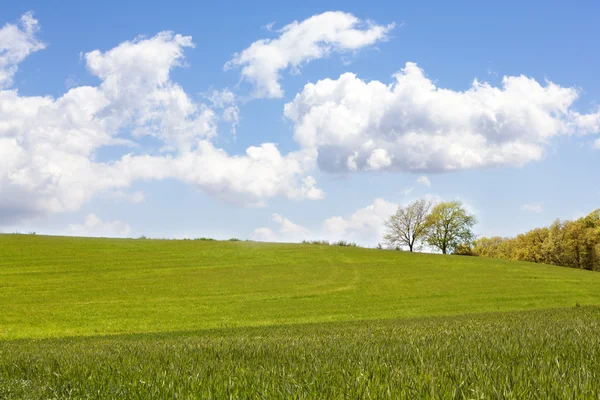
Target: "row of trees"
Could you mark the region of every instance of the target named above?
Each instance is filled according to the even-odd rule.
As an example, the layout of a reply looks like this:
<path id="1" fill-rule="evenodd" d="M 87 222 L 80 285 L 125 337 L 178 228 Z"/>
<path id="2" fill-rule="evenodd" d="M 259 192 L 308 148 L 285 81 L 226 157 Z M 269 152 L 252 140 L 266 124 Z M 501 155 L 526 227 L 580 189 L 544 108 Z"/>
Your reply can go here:
<path id="1" fill-rule="evenodd" d="M 600 208 L 584 217 L 573 221 L 563 221 L 557 220 L 549 227 L 537 228 L 513 238 L 495 237 L 485 238 L 487 237 L 477 238 L 469 250 L 473 255 L 514 260 L 518 260 L 549 264 L 589 270 L 600 270 Z"/>
<path id="2" fill-rule="evenodd" d="M 430 200 L 422 199 L 405 206 L 399 206 L 397 210 L 386 223 L 387 232 L 383 239 L 389 247 L 401 247 L 408 248 L 411 252 L 425 244 L 437 249 L 444 254 L 456 252 L 472 243 L 475 237 L 472 228 L 476 222 L 476 218 L 467 212 L 460 201 L 441 202 L 434 205 Z"/>
<path id="3" fill-rule="evenodd" d="M 499 237 L 486 237 L 476 238 L 472 230 L 476 220 L 459 201 L 443 202 L 435 204 L 428 200 L 422 199 L 405 206 L 400 206 L 386 223 L 387 232 L 384 238 L 387 245 L 393 248 L 407 248 L 411 252 L 427 245 L 446 254 L 450 253 L 543 263 L 589 270 L 600 270 L 600 209 L 596 210 L 588 215 L 575 221 L 565 221 L 557 220 L 549 227 L 537 228 L 513 238 Z"/>

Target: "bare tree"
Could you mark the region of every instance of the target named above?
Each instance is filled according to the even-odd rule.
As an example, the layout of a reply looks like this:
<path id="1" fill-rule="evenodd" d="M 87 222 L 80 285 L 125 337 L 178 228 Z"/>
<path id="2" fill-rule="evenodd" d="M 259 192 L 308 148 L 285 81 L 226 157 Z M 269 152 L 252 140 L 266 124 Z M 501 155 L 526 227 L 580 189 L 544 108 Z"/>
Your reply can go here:
<path id="1" fill-rule="evenodd" d="M 397 210 L 386 223 L 387 233 L 384 238 L 389 245 L 393 247 L 398 246 L 407 246 L 411 252 L 414 250 L 415 244 L 425 238 L 428 228 L 426 222 L 432 206 L 431 202 L 424 199 L 420 199 L 406 206 L 399 206 Z"/>

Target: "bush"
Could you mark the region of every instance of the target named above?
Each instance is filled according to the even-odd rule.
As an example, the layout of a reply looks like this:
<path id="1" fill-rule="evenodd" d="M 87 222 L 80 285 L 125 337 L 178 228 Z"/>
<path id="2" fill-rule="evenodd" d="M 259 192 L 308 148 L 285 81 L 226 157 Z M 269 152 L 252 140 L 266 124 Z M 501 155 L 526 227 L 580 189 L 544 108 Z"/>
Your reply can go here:
<path id="1" fill-rule="evenodd" d="M 333 245 L 337 246 L 350 247 L 357 247 L 357 244 L 353 242 L 349 242 L 344 240 L 340 240 L 338 241 L 333 243 Z"/>
<path id="2" fill-rule="evenodd" d="M 457 255 L 470 256 L 476 256 L 476 254 L 473 250 L 473 248 L 470 244 L 466 243 L 465 244 L 461 244 L 456 247 L 453 254 Z"/>
<path id="3" fill-rule="evenodd" d="M 330 245 L 330 243 L 328 241 L 324 240 L 311 240 L 313 241 L 308 240 L 304 240 L 303 239 L 302 244 L 321 245 Z"/>

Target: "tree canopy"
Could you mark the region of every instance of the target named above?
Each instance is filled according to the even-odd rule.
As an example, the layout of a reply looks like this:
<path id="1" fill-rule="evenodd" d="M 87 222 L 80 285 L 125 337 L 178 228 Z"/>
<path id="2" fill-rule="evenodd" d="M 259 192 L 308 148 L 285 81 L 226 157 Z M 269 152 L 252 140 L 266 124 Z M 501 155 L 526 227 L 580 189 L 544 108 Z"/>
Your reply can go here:
<path id="1" fill-rule="evenodd" d="M 586 216 L 574 221 L 567 221 L 556 220 L 550 227 L 538 228 L 512 238 L 493 237 L 489 238 L 482 237 L 474 241 L 472 251 L 474 255 L 551 264 L 555 265 L 592 270 L 600 270 L 600 208 Z"/>
<path id="2" fill-rule="evenodd" d="M 454 251 L 462 245 L 470 244 L 475 236 L 472 230 L 477 221 L 475 217 L 467 212 L 460 201 L 440 202 L 432 208 L 432 212 L 428 215 L 426 224 L 428 229 L 427 240 L 428 244 L 440 250 L 444 255 Z"/>
<path id="3" fill-rule="evenodd" d="M 424 199 L 420 199 L 406 206 L 399 206 L 395 212 L 386 223 L 387 233 L 384 237 L 384 239 L 388 245 L 394 247 L 399 246 L 408 247 L 411 252 L 420 241 L 424 240 L 428 230 L 427 222 L 427 218 L 430 212 L 432 205 L 431 201 Z"/>

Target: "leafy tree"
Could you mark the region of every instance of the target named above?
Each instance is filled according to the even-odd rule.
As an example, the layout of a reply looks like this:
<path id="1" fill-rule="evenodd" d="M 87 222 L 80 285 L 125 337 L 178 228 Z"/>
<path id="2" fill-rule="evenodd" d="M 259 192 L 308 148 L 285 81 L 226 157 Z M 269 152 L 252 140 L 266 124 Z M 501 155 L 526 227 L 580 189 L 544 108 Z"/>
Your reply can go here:
<path id="1" fill-rule="evenodd" d="M 414 202 L 407 206 L 399 206 L 397 210 L 386 223 L 387 233 L 384 237 L 385 240 L 390 247 L 407 246 L 412 253 L 415 244 L 425 238 L 427 231 L 427 226 L 426 221 L 432 206 L 432 202 L 422 199 Z"/>
<path id="2" fill-rule="evenodd" d="M 544 261 L 545 257 L 543 247 L 544 243 L 549 236 L 549 232 L 548 228 L 536 228 L 524 234 L 519 235 L 514 239 L 514 248 L 510 258 L 515 259 L 539 263 Z"/>
<path id="3" fill-rule="evenodd" d="M 476 218 L 467 212 L 460 201 L 452 201 L 450 202 L 442 202 L 436 205 L 428 216 L 426 221 L 427 231 L 427 242 L 428 244 L 441 250 L 443 254 L 448 254 L 448 252 L 454 252 L 459 246 L 471 243 L 475 236 L 471 229 L 476 224 Z"/>
<path id="4" fill-rule="evenodd" d="M 574 221 L 564 221 L 556 220 L 549 228 L 537 228 L 513 238 L 479 238 L 475 240 L 472 249 L 472 254 L 476 255 L 551 264 L 568 267 L 592 270 L 600 270 L 600 208 L 587 216 Z"/>
<path id="5" fill-rule="evenodd" d="M 506 258 L 501 250 L 504 243 L 507 239 L 499 236 L 491 237 L 490 238 L 484 237 L 479 238 L 474 241 L 473 246 L 473 254 L 479 256 L 483 256 L 493 258 Z"/>

